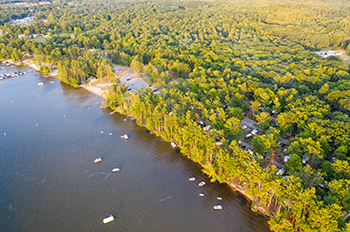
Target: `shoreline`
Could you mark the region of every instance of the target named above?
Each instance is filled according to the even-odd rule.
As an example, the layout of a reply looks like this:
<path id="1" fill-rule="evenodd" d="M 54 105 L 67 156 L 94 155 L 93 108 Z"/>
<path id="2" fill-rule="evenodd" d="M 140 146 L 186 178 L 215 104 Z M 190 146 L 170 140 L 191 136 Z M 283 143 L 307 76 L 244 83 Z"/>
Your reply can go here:
<path id="1" fill-rule="evenodd" d="M 4 63 L 6 62 L 13 65 L 18 66 L 27 66 L 37 71 L 39 71 L 40 67 L 35 64 L 34 61 L 28 58 L 27 58 L 23 60 L 22 59 L 22 63 L 16 62 L 16 63 L 11 60 L 12 59 L 4 60 L 1 62 Z M 56 72 L 58 71 L 57 69 L 53 69 L 50 73 L 46 74 L 47 73 L 42 73 L 42 75 L 47 76 L 51 76 L 57 78 L 58 73 Z"/>
<path id="2" fill-rule="evenodd" d="M 238 183 L 240 182 L 235 181 L 236 177 L 235 179 L 230 181 L 231 182 L 224 183 L 227 184 L 233 191 L 237 192 L 244 197 L 254 205 L 254 209 L 252 206 L 251 209 L 253 212 L 258 213 L 269 218 L 270 218 L 270 214 L 265 206 L 260 203 L 258 204 L 255 203 L 253 198 L 245 192 L 245 189 Z M 95 81 L 91 81 L 88 85 L 80 85 L 79 87 L 85 89 L 90 92 L 103 98 L 103 99 L 107 99 L 107 97 L 102 91 L 104 90 L 100 87 L 95 87 L 90 85 L 90 84 Z M 118 112 L 120 115 L 121 113 L 117 111 L 113 111 L 113 113 Z M 127 115 L 128 117 L 132 117 L 131 115 Z M 190 160 L 194 162 L 194 161 L 190 159 Z M 201 167 L 203 168 L 202 164 Z"/>
<path id="3" fill-rule="evenodd" d="M 233 191 L 237 192 L 247 199 L 247 200 L 251 201 L 255 208 L 251 207 L 252 211 L 263 215 L 269 218 L 269 213 L 267 208 L 260 204 L 258 205 L 254 204 L 254 200 L 250 195 L 246 194 L 244 187 L 240 186 L 239 182 L 235 184 L 235 179 L 237 179 L 237 176 L 236 178 L 226 183 Z M 82 88 L 92 93 L 101 97 L 106 100 L 108 98 L 107 97 L 103 89 L 103 87 L 99 87 L 91 86 L 90 84 L 94 82 L 94 80 L 90 82 L 89 81 L 88 85 L 84 84 L 85 85 L 79 85 L 79 88 Z M 31 60 L 27 59 L 22 62 L 26 65 L 30 67 L 38 71 L 39 71 L 39 67 Z M 57 78 L 57 69 L 55 69 L 56 73 L 54 75 L 53 73 L 47 74 L 47 76 L 51 76 Z M 16 65 L 22 65 L 14 63 L 11 59 L 11 64 Z M 24 63 L 24 61 L 28 61 L 32 63 Z M 108 86 L 108 84 L 107 84 L 103 84 L 101 85 Z M 131 73 L 130 77 L 133 77 L 133 74 Z M 130 117 L 132 116 L 128 115 L 126 115 Z M 116 112 L 118 111 L 114 111 L 114 113 Z M 201 167 L 203 168 L 202 164 Z M 130 69 L 132 68 L 127 68 Z"/>
<path id="4" fill-rule="evenodd" d="M 103 91 L 102 88 L 98 87 L 89 86 L 83 85 L 79 85 L 79 87 L 84 89 L 92 93 L 101 97 L 105 99 L 107 99 L 107 97 L 101 92 Z"/>
<path id="5" fill-rule="evenodd" d="M 115 77 L 119 79 L 121 84 L 127 86 L 128 90 L 130 93 L 134 91 L 138 92 L 139 89 L 149 87 L 154 91 L 157 88 L 146 83 L 142 78 L 139 78 L 139 74 L 129 67 L 113 64 L 113 70 L 115 74 Z M 114 83 L 100 83 L 94 86 L 90 85 L 95 82 L 101 80 L 99 79 L 95 79 L 88 82 L 89 83 L 79 85 L 79 87 L 83 88 L 90 92 L 99 96 L 105 99 L 107 99 L 105 87 L 107 87 L 113 84 Z"/>

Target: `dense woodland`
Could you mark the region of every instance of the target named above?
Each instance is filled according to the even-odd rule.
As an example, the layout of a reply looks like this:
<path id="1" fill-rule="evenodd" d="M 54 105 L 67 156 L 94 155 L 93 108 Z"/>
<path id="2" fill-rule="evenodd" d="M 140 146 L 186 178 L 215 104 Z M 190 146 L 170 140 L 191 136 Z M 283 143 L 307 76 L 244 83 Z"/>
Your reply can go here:
<path id="1" fill-rule="evenodd" d="M 272 231 L 350 231 L 349 217 L 350 209 L 350 83 L 349 66 L 338 57 L 321 58 L 314 51 L 326 48 L 350 52 L 350 3 L 344 0 L 302 1 L 287 0 L 231 1 L 121 1 L 55 1 L 51 4 L 28 6 L 15 6 L 5 1 L 0 6 L 0 31 L 0 60 L 12 59 L 19 63 L 28 56 L 46 71 L 58 66 L 59 80 L 76 87 L 92 76 L 116 82 L 108 91 L 107 105 L 113 109 L 136 118 L 138 122 L 166 140 L 176 142 L 184 155 L 203 166 L 203 170 L 212 180 L 241 186 L 252 199 L 252 209 L 263 208 L 271 216 L 269 223 Z M 117 82 L 111 67 L 112 63 L 130 66 L 137 71 L 146 74 L 151 82 L 161 90 L 157 95 L 149 88 L 129 94 L 126 87 Z M 243 139 L 245 134 L 240 123 L 247 113 L 258 123 L 259 133 L 245 142 L 253 145 L 254 153 L 242 149 L 238 141 Z M 275 155 L 291 156 L 284 165 L 285 174 L 277 175 L 277 167 L 271 163 Z M 9 20 L 32 16 L 38 21 L 27 26 L 12 25 Z M 33 39 L 33 35 L 50 34 L 41 40 Z M 282 137 L 289 141 L 285 147 L 281 148 Z M 269 112 L 273 110 L 277 111 L 271 119 Z M 212 126 L 209 131 L 202 129 L 208 125 Z M 26 35 L 20 40 L 19 34 Z"/>

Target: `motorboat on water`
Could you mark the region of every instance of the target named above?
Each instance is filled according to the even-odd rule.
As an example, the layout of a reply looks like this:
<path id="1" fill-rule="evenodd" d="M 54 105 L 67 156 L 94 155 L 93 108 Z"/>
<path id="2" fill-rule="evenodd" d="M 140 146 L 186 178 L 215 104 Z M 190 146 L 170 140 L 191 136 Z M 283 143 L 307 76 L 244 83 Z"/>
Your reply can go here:
<path id="1" fill-rule="evenodd" d="M 128 140 L 128 135 L 126 134 L 120 137 L 123 138 L 126 140 Z"/>
<path id="2" fill-rule="evenodd" d="M 109 217 L 103 219 L 103 223 L 106 224 L 110 222 L 114 221 L 114 216 L 110 215 Z"/>
<path id="3" fill-rule="evenodd" d="M 98 159 L 97 157 L 94 161 L 94 163 L 98 163 L 102 161 L 102 158 L 100 156 Z"/>
<path id="4" fill-rule="evenodd" d="M 200 198 L 201 197 L 204 197 L 204 194 L 203 193 L 199 193 Z"/>
<path id="5" fill-rule="evenodd" d="M 198 186 L 201 187 L 205 185 L 205 182 L 203 181 L 199 183 Z"/>
<path id="6" fill-rule="evenodd" d="M 43 82 L 39 82 L 38 84 L 39 86 L 45 84 Z"/>
<path id="7" fill-rule="evenodd" d="M 189 181 L 195 181 L 195 177 L 191 177 L 190 179 L 189 177 Z"/>
<path id="8" fill-rule="evenodd" d="M 177 146 L 175 142 L 171 142 L 172 147 L 175 148 Z"/>
<path id="9" fill-rule="evenodd" d="M 121 170 L 119 168 L 115 168 L 111 170 L 113 171 L 111 172 L 117 172 Z"/>
<path id="10" fill-rule="evenodd" d="M 216 197 L 218 198 L 216 199 L 221 201 L 222 199 L 222 197 Z"/>
<path id="11" fill-rule="evenodd" d="M 217 210 L 222 210 L 223 209 L 222 205 L 216 205 L 212 207 L 214 208 L 212 209 Z"/>

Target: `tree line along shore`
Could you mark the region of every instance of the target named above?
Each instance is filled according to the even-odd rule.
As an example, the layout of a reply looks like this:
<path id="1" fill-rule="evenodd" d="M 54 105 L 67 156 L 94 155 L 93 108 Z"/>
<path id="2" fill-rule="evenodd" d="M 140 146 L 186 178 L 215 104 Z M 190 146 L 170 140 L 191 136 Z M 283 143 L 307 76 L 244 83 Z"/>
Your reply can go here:
<path id="1" fill-rule="evenodd" d="M 349 18 L 350 3 L 341 0 L 309 1 L 276 0 L 242 1 L 169 1 L 157 0 L 144 2 L 134 1 L 64 1 L 33 5 L 12 5 L 11 1 L 3 0 L 0 6 L 0 60 L 12 59 L 16 63 L 30 57 L 41 72 L 49 73 L 57 68 L 57 77 L 63 82 L 77 88 L 95 78 L 102 83 L 111 83 L 106 88 L 106 103 L 112 110 L 134 117 L 137 122 L 165 140 L 176 144 L 185 156 L 202 165 L 203 171 L 214 181 L 230 184 L 252 200 L 252 210 L 260 210 L 270 216 L 269 223 L 272 231 L 349 231 L 350 195 L 350 136 L 350 77 L 348 64 L 337 56 L 323 57 L 315 52 L 324 49 L 349 52 L 350 24 Z M 130 67 L 138 73 L 135 77 L 143 80 L 151 86 L 132 90 L 127 77 L 113 69 L 113 64 Z M 12 24 L 10 19 L 19 19 L 33 16 L 35 22 L 27 25 Z M 37 34 L 48 35 L 39 38 Z"/>

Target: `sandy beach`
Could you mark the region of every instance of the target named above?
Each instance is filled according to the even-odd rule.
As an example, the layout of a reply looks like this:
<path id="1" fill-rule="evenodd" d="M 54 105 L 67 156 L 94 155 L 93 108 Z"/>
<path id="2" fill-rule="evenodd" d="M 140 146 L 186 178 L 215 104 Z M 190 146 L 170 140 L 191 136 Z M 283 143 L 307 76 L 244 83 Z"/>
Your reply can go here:
<path id="1" fill-rule="evenodd" d="M 90 82 L 86 85 L 80 85 L 79 87 L 83 88 L 94 94 L 98 95 L 105 99 L 107 98 L 105 90 L 103 90 L 103 87 L 106 87 L 112 85 L 113 83 L 104 84 L 100 84 L 96 86 L 91 86 L 91 82 L 92 83 L 96 80 L 94 80 Z"/>
<path id="2" fill-rule="evenodd" d="M 41 68 L 35 64 L 34 61 L 30 60 L 31 59 L 27 59 L 23 61 L 23 64 L 32 68 L 36 70 L 38 70 Z"/>
<path id="3" fill-rule="evenodd" d="M 28 66 L 36 70 L 38 70 L 41 68 L 39 67 L 34 63 L 35 62 L 29 59 L 25 59 L 22 61 L 25 66 Z M 6 64 L 6 62 L 10 64 L 17 65 L 17 66 L 22 65 L 22 64 L 18 62 L 14 63 L 12 59 L 9 59 L 4 61 Z"/>
<path id="4" fill-rule="evenodd" d="M 105 100 L 106 98 L 107 97 L 103 94 L 102 93 L 102 89 L 98 87 L 87 86 L 85 85 L 80 85 L 79 87 L 83 88 L 94 94 L 98 95 L 104 98 Z"/>
<path id="5" fill-rule="evenodd" d="M 151 87 L 153 90 L 154 88 L 152 87 L 147 83 L 142 79 L 138 77 L 138 74 L 132 69 L 131 68 L 118 65 L 113 65 L 113 68 L 115 73 L 119 79 L 121 83 L 128 87 L 128 91 L 130 92 L 137 91 L 141 88 Z M 106 99 L 106 94 L 104 89 L 103 88 L 111 85 L 114 83 L 101 83 L 94 86 L 90 85 L 92 84 L 96 81 L 98 81 L 97 79 L 93 80 L 87 84 L 78 86 L 89 91 Z"/>

